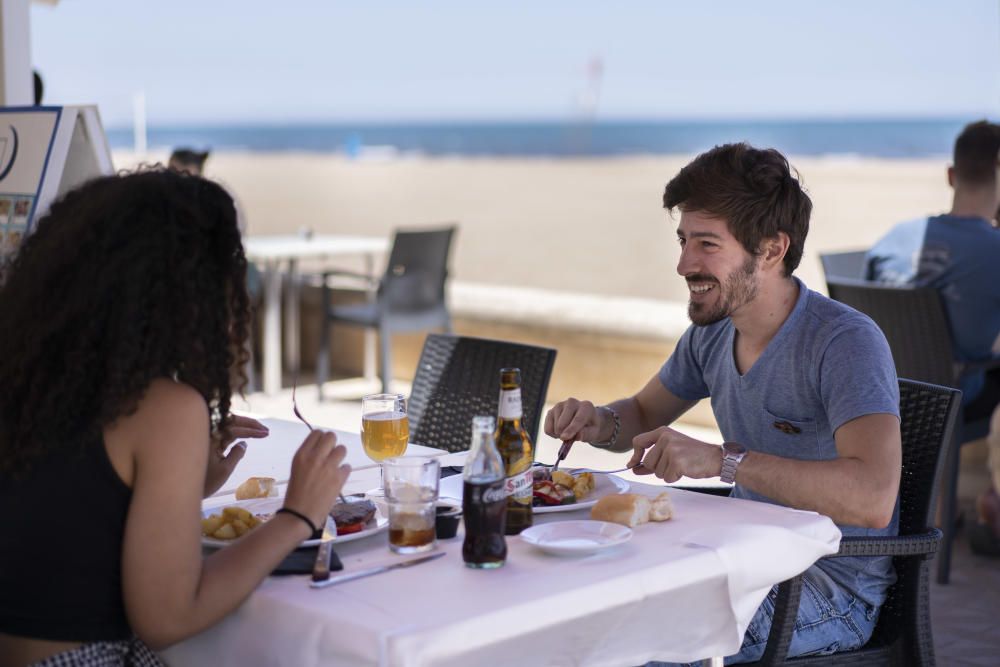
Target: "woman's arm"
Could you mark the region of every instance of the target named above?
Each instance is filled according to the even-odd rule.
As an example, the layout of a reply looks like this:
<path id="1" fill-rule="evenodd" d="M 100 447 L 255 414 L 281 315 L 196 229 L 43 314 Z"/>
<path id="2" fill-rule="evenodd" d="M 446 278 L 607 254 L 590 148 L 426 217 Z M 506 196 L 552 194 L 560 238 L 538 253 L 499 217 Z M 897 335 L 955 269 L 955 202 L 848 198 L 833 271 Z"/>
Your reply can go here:
<path id="1" fill-rule="evenodd" d="M 235 609 L 298 543 L 310 536 L 307 524 L 291 515 L 280 514 L 232 545 L 203 560 L 201 552 L 200 507 L 210 449 L 208 409 L 200 395 L 188 386 L 160 379 L 152 384 L 135 414 L 121 420 L 106 435 L 106 439 L 130 444 L 134 457 L 133 494 L 127 519 L 123 550 L 123 588 L 128 619 L 135 633 L 152 647 L 164 647 L 207 629 Z M 313 430 L 294 457 L 285 505 L 305 514 L 319 526 L 349 475 L 349 467 L 340 465 L 347 451 L 336 445 L 333 434 Z"/>

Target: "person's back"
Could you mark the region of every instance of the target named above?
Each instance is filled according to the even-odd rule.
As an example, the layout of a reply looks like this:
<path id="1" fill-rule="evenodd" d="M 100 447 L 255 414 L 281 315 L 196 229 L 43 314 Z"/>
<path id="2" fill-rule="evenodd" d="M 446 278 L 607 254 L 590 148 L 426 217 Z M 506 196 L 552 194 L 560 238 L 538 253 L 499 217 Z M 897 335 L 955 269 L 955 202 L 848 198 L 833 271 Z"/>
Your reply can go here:
<path id="1" fill-rule="evenodd" d="M 0 591 L 0 617 L 4 633 L 58 640 L 71 636 L 81 641 L 126 640 L 131 634 L 124 607 L 121 583 L 121 545 L 131 492 L 114 471 L 102 441 L 83 442 L 79 452 L 47 456 L 27 473 L 7 480 L 0 486 L 0 520 L 7 537 L 0 541 Z"/>
<path id="2" fill-rule="evenodd" d="M 897 285 L 929 286 L 938 289 L 944 300 L 955 344 L 954 354 L 959 360 L 974 361 L 985 360 L 1000 354 L 1000 234 L 993 224 L 993 219 L 1000 204 L 1000 180 L 997 175 L 1000 156 L 1000 126 L 984 121 L 968 125 L 956 141 L 953 166 L 948 170 L 949 182 L 954 189 L 953 207 L 949 213 L 900 223 L 874 245 L 867 253 L 867 276 L 870 280 Z M 969 378 L 962 386 L 966 403 L 973 401 L 983 390 L 986 379 L 980 374 Z"/>
<path id="3" fill-rule="evenodd" d="M 867 255 L 867 279 L 890 284 L 934 287 L 941 294 L 949 319 L 956 359 L 964 361 L 984 361 L 1000 356 L 1000 231 L 995 226 L 1000 200 L 1000 125 L 981 121 L 967 126 L 956 140 L 952 165 L 948 170 L 949 184 L 955 189 L 952 209 L 946 214 L 900 223 L 874 245 Z M 961 383 L 965 420 L 987 417 L 1000 402 L 1000 370 L 967 374 Z M 973 532 L 972 546 L 977 553 L 1000 555 L 1000 522 L 991 530 L 991 522 L 983 518 L 983 507 L 1000 508 L 995 485 L 979 496 L 981 529 Z"/>

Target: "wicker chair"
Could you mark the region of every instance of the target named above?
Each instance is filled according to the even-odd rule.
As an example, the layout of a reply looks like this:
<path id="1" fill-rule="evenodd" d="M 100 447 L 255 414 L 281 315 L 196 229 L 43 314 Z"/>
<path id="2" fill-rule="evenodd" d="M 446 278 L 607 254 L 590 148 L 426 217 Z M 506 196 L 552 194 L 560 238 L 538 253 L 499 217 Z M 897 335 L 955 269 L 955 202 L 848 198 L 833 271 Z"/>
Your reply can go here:
<path id="1" fill-rule="evenodd" d="M 892 352 L 898 376 L 949 387 L 960 387 L 964 376 L 1000 366 L 998 361 L 979 362 L 956 362 L 950 326 L 945 308 L 938 290 L 928 287 L 898 287 L 827 275 L 827 285 L 830 296 L 870 316 L 883 331 Z M 944 536 L 938 558 L 937 582 L 945 584 L 949 581 L 951 551 L 956 529 L 958 479 L 960 462 L 960 445 L 985 437 L 988 432 L 991 409 L 977 414 L 962 413 L 954 435 L 957 445 L 951 448 L 942 483 L 942 527 Z"/>
<path id="2" fill-rule="evenodd" d="M 467 450 L 470 442 L 472 417 L 478 415 L 496 415 L 499 390 L 499 369 L 506 367 L 521 368 L 523 417 L 522 422 L 531 440 L 535 441 L 557 350 L 546 348 L 493 340 L 437 334 L 429 334 L 426 339 L 412 385 L 408 414 L 412 442 L 453 452 Z"/>
<path id="3" fill-rule="evenodd" d="M 331 328 L 333 322 L 377 329 L 379 333 L 380 357 L 379 363 L 382 392 L 388 392 L 391 378 L 391 335 L 395 332 L 410 332 L 436 329 L 451 332 L 451 317 L 447 307 L 445 290 L 448 277 L 448 263 L 455 226 L 440 229 L 396 232 L 385 273 L 377 282 L 370 277 L 343 271 L 327 271 L 322 276 L 322 321 L 316 369 L 319 400 L 323 401 L 323 387 L 328 371 Z M 329 278 L 343 276 L 364 281 L 376 295 L 375 301 L 361 304 L 332 306 Z"/>
<path id="4" fill-rule="evenodd" d="M 801 576 L 782 583 L 779 587 L 772 627 L 765 652 L 758 665 L 892 665 L 920 667 L 935 664 L 931 627 L 928 570 L 941 538 L 941 531 L 932 526 L 938 475 L 953 444 L 952 431 L 960 409 L 961 391 L 908 380 L 900 380 L 900 406 L 903 459 L 900 490 L 899 537 L 843 538 L 837 554 L 828 557 L 892 555 L 898 580 L 889 590 L 871 639 L 862 649 L 829 655 L 786 659 L 788 648 L 792 635 L 801 587 Z"/>

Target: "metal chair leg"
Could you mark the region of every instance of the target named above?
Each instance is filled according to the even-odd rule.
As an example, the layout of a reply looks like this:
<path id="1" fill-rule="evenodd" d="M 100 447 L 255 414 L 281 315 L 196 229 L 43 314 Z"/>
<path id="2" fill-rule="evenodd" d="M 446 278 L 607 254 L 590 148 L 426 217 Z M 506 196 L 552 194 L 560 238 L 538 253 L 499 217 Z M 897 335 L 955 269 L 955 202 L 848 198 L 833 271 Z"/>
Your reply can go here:
<path id="1" fill-rule="evenodd" d="M 381 389 L 382 393 L 388 393 L 391 380 L 392 371 L 391 358 L 391 335 L 389 329 L 385 327 L 379 327 L 379 334 L 380 356 L 380 367 L 379 371 L 381 382 Z"/>
<path id="2" fill-rule="evenodd" d="M 941 512 L 941 526 L 943 537 L 937 555 L 937 584 L 949 584 L 951 553 L 957 526 L 957 492 L 960 463 L 960 452 L 962 441 L 961 427 L 956 425 L 954 439 L 944 473 L 947 477 L 943 480 Z"/>
<path id="3" fill-rule="evenodd" d="M 321 403 L 324 399 L 323 390 L 323 386 L 327 378 L 329 362 L 330 331 L 331 325 L 329 316 L 330 298 L 330 291 L 324 283 L 322 291 L 321 308 L 321 331 L 316 363 L 316 378 L 318 394 L 318 399 Z"/>

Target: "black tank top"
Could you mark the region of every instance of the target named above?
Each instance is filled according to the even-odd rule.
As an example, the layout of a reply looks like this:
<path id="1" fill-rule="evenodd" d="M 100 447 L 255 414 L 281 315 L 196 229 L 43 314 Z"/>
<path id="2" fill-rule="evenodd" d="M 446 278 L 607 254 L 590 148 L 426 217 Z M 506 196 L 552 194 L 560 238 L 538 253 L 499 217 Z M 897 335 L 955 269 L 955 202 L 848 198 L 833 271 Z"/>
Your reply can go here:
<path id="1" fill-rule="evenodd" d="M 29 473 L 14 479 L 0 472 L 0 633 L 43 639 L 73 641 L 116 640 L 131 636 L 123 604 L 121 564 L 124 527 L 132 492 L 114 471 L 100 437 L 85 446 L 83 453 L 62 451 L 33 463 Z"/>

